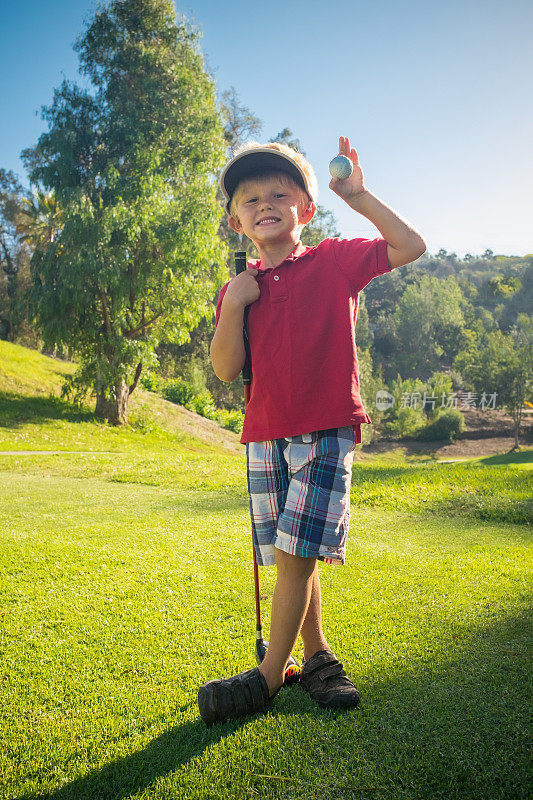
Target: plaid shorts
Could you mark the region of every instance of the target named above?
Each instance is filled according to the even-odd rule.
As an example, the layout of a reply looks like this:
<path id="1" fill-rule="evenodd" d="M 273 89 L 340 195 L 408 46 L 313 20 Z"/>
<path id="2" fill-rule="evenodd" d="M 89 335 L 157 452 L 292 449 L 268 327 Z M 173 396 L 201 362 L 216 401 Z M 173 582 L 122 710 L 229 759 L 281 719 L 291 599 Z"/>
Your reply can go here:
<path id="1" fill-rule="evenodd" d="M 350 494 L 351 474 L 355 445 L 361 441 L 360 426 L 356 425 L 315 432 L 309 434 L 247 444 L 248 485 L 255 553 L 258 565 L 265 566 L 275 564 L 275 548 L 303 557 L 315 557 L 329 564 L 344 564 L 350 513 Z"/>

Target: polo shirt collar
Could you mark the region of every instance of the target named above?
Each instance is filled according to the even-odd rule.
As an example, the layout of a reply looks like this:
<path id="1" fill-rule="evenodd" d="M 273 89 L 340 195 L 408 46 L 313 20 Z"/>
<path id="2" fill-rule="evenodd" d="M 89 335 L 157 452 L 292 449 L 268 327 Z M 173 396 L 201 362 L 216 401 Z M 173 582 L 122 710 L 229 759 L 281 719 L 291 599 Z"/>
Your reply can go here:
<path id="1" fill-rule="evenodd" d="M 255 268 L 260 270 L 266 272 L 270 270 L 277 269 L 281 266 L 287 262 L 292 262 L 308 254 L 314 248 L 309 246 L 305 246 L 298 242 L 293 251 L 279 264 L 275 267 L 270 267 L 266 268 L 262 266 L 262 261 L 258 260 L 256 263 Z"/>

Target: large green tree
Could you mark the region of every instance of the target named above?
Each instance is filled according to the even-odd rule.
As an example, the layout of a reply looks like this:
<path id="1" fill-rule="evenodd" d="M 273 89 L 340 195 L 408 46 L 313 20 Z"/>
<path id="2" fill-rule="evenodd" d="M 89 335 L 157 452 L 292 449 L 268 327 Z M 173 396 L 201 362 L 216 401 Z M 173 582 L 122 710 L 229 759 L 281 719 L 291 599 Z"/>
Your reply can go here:
<path id="1" fill-rule="evenodd" d="M 451 361 L 464 344 L 463 330 L 465 322 L 463 312 L 464 297 L 454 277 L 440 279 L 424 274 L 420 280 L 407 286 L 394 314 L 398 340 L 398 349 L 397 360 L 402 376 L 426 378 L 440 367 L 441 361 Z"/>
<path id="2" fill-rule="evenodd" d="M 96 415 L 118 425 L 126 420 L 127 402 L 145 366 L 153 363 L 155 347 L 160 340 L 183 342 L 198 322 L 212 312 L 210 303 L 215 287 L 222 282 L 227 251 L 217 235 L 220 217 L 213 177 L 223 163 L 225 144 L 215 100 L 213 83 L 205 70 L 196 32 L 186 21 L 178 20 L 170 0 L 114 0 L 101 6 L 76 45 L 81 71 L 92 85 L 89 91 L 65 81 L 55 92 L 52 104 L 42 110 L 50 128 L 26 156 L 32 182 L 53 191 L 61 212 L 61 230 L 46 246 L 37 244 L 32 260 L 33 286 L 31 300 L 46 344 L 68 345 L 82 361 L 76 377 L 76 386 L 95 392 Z"/>

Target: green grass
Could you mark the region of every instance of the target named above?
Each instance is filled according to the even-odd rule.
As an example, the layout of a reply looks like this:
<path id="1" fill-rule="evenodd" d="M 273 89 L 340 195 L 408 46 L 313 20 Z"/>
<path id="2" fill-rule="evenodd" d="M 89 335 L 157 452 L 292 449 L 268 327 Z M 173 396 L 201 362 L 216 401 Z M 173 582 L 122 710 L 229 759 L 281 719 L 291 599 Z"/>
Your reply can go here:
<path id="1" fill-rule="evenodd" d="M 386 507 L 419 512 L 423 510 L 444 515 L 466 515 L 493 521 L 528 523 L 533 522 L 533 476 L 531 470 L 533 463 L 533 449 L 513 456 L 508 455 L 505 462 L 495 461 L 493 457 L 452 464 L 431 463 L 424 466 L 369 464 L 356 464 L 353 471 L 352 492 L 352 505 L 368 507 Z"/>
<path id="2" fill-rule="evenodd" d="M 347 562 L 344 568 L 321 566 L 325 629 L 329 640 L 363 695 L 360 709 L 346 713 L 323 712 L 297 685 L 280 693 L 267 714 L 208 729 L 199 719 L 195 695 L 201 682 L 249 668 L 253 664 L 254 616 L 250 534 L 242 453 L 185 435 L 176 424 L 118 430 L 93 422 L 90 414 L 49 397 L 53 384 L 39 397 L 29 367 L 0 397 L 0 553 L 0 797 L 12 800 L 71 800 L 249 798 L 307 800 L 367 798 L 382 800 L 512 800 L 531 797 L 533 786 L 527 751 L 531 736 L 531 598 L 532 552 L 530 530 L 531 452 L 461 463 L 416 465 L 395 456 L 363 461 L 354 468 L 353 508 Z M 261 589 L 266 629 L 276 573 L 261 570 Z"/>

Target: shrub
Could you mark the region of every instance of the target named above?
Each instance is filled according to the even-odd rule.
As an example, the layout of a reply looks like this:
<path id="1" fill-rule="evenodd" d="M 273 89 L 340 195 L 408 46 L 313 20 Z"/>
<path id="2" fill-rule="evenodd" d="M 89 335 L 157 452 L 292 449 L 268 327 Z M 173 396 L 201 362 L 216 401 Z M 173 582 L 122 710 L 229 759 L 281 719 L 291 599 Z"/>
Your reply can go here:
<path id="1" fill-rule="evenodd" d="M 166 381 L 162 387 L 162 396 L 169 401 L 178 404 L 185 406 L 192 403 L 195 397 L 195 393 L 190 385 L 181 379 L 178 378 Z"/>
<path id="2" fill-rule="evenodd" d="M 162 385 L 162 380 L 159 376 L 152 373 L 147 373 L 142 375 L 140 381 L 142 388 L 148 391 L 156 392 L 160 392 Z"/>
<path id="3" fill-rule="evenodd" d="M 209 391 L 206 391 L 194 396 L 192 400 L 187 405 L 187 407 L 202 416 L 210 419 L 215 420 L 217 416 L 217 410 L 212 396 Z"/>
<path id="4" fill-rule="evenodd" d="M 455 409 L 450 409 L 445 411 L 433 421 L 418 432 L 415 438 L 425 441 L 445 441 L 449 443 L 453 442 L 456 438 L 465 428 L 464 418 L 462 413 Z"/>
<path id="5" fill-rule="evenodd" d="M 235 409 L 233 410 L 219 410 L 217 413 L 217 422 L 223 427 L 236 433 L 241 433 L 242 431 L 244 416 L 241 411 Z"/>
<path id="6" fill-rule="evenodd" d="M 426 419 L 425 414 L 419 409 L 407 407 L 401 408 L 395 409 L 391 419 L 387 420 L 383 426 L 385 431 L 401 438 L 413 438 L 423 426 Z"/>
<path id="7" fill-rule="evenodd" d="M 164 381 L 156 376 L 147 375 L 143 384 L 148 390 L 157 391 L 167 400 L 180 405 L 204 417 L 215 421 L 223 427 L 239 434 L 242 430 L 244 416 L 240 410 L 233 410 L 217 409 L 214 399 L 209 391 L 205 390 L 198 393 L 194 391 L 194 386 L 181 378 L 172 379 Z"/>

